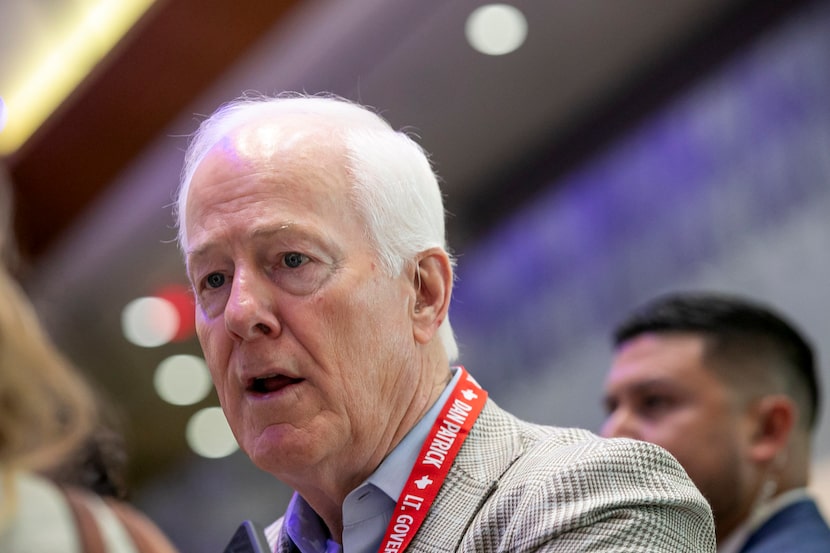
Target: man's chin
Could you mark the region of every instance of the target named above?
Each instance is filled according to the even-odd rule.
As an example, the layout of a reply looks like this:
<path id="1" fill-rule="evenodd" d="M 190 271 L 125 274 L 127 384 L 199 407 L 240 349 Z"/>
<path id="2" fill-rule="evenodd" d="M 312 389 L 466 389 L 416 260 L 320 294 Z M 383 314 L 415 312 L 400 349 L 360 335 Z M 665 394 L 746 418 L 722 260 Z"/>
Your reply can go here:
<path id="1" fill-rule="evenodd" d="M 252 441 L 250 448 L 242 447 L 258 468 L 275 475 L 300 474 L 314 464 L 320 452 L 318 451 L 320 443 L 310 443 L 308 434 L 299 430 L 288 424 L 270 425 Z"/>

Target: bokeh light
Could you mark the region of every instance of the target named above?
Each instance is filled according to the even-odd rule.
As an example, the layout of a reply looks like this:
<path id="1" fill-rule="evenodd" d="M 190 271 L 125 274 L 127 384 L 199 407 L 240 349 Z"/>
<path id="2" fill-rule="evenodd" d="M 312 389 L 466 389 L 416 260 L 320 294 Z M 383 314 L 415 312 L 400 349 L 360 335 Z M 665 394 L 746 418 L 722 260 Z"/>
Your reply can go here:
<path id="1" fill-rule="evenodd" d="M 127 304 L 123 310 L 121 319 L 123 332 L 126 339 L 136 345 L 143 347 L 157 347 L 170 342 L 178 332 L 180 319 L 177 309 L 172 303 L 162 298 L 154 297 L 143 297 L 134 300 Z"/>
<path id="2" fill-rule="evenodd" d="M 212 381 L 205 361 L 200 357 L 192 355 L 181 354 L 168 357 L 161 362 L 156 369 L 154 376 L 154 386 L 157 392 L 162 399 L 173 405 L 191 405 L 202 401 L 210 392 L 212 388 Z"/>
<path id="3" fill-rule="evenodd" d="M 188 422 L 186 430 L 187 443 L 196 454 L 208 458 L 220 458 L 228 456 L 237 451 L 238 445 L 231 431 L 223 412 L 220 407 L 207 407 L 196 412 Z"/>
<path id="4" fill-rule="evenodd" d="M 0 133 L 5 126 L 7 119 L 7 114 L 5 104 L 2 97 L 0 97 Z"/>
<path id="5" fill-rule="evenodd" d="M 475 9 L 466 20 L 465 33 L 468 41 L 473 48 L 482 53 L 495 56 L 507 54 L 516 50 L 523 44 L 527 36 L 528 27 L 526 18 L 520 10 L 508 4 L 488 4 Z"/>
<path id="6" fill-rule="evenodd" d="M 178 342 L 186 340 L 193 336 L 195 325 L 194 299 L 189 288 L 185 286 L 177 284 L 168 284 L 152 295 L 168 301 L 175 307 L 179 317 L 179 321 L 177 329 L 171 341 Z"/>

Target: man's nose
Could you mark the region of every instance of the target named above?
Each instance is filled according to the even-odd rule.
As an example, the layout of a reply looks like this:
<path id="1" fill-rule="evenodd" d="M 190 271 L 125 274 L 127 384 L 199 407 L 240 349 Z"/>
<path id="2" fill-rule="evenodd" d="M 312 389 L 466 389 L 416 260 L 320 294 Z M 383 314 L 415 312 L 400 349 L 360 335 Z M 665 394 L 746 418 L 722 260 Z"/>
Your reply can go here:
<path id="1" fill-rule="evenodd" d="M 224 312 L 225 324 L 228 332 L 242 340 L 252 340 L 265 336 L 275 336 L 279 333 L 280 327 L 274 306 L 273 292 L 265 278 L 243 270 L 238 270 L 234 276 L 230 294 Z"/>
<path id="2" fill-rule="evenodd" d="M 603 437 L 622 437 L 639 439 L 639 434 L 635 417 L 627 410 L 623 408 L 619 408 L 609 413 L 601 428 L 600 432 Z"/>

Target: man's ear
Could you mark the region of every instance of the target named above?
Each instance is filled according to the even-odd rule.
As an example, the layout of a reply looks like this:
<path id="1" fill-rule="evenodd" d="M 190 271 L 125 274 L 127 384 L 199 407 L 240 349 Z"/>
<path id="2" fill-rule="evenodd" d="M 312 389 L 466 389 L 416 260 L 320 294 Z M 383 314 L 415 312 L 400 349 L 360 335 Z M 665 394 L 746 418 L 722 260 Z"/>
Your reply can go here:
<path id="1" fill-rule="evenodd" d="M 753 460 L 760 463 L 772 462 L 780 456 L 786 455 L 787 446 L 792 434 L 797 418 L 797 409 L 793 400 L 786 395 L 771 395 L 761 398 L 753 408 L 755 421 L 755 425 L 750 448 L 750 454 Z"/>
<path id="2" fill-rule="evenodd" d="M 432 340 L 442 322 L 446 319 L 449 308 L 452 285 L 452 268 L 448 254 L 440 248 L 432 248 L 421 253 L 417 258 L 413 278 L 415 298 L 411 313 L 415 338 L 418 343 L 425 344 Z"/>

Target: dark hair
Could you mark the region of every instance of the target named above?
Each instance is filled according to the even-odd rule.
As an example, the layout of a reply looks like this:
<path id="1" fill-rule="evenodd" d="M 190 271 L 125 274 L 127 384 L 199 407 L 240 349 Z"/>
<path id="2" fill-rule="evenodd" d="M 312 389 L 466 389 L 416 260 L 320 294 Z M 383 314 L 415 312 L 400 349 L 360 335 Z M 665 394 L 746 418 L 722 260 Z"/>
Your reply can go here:
<path id="1" fill-rule="evenodd" d="M 636 310 L 617 326 L 613 333 L 614 345 L 618 347 L 636 336 L 647 333 L 688 332 L 703 335 L 707 340 L 707 357 L 712 358 L 748 359 L 766 361 L 760 366 L 782 373 L 791 389 L 802 390 L 803 401 L 799 401 L 808 428 L 814 427 L 819 411 L 819 384 L 816 372 L 813 349 L 801 332 L 783 316 L 770 307 L 749 299 L 727 294 L 686 292 L 662 295 L 648 302 Z M 749 366 L 757 368 L 757 363 Z"/>
<path id="2" fill-rule="evenodd" d="M 4 264 L 6 268 L 9 272 L 14 273 L 20 269 L 21 256 L 18 250 L 14 235 L 13 213 L 14 199 L 14 193 L 8 172 L 2 164 L 0 164 L 0 263 Z"/>

